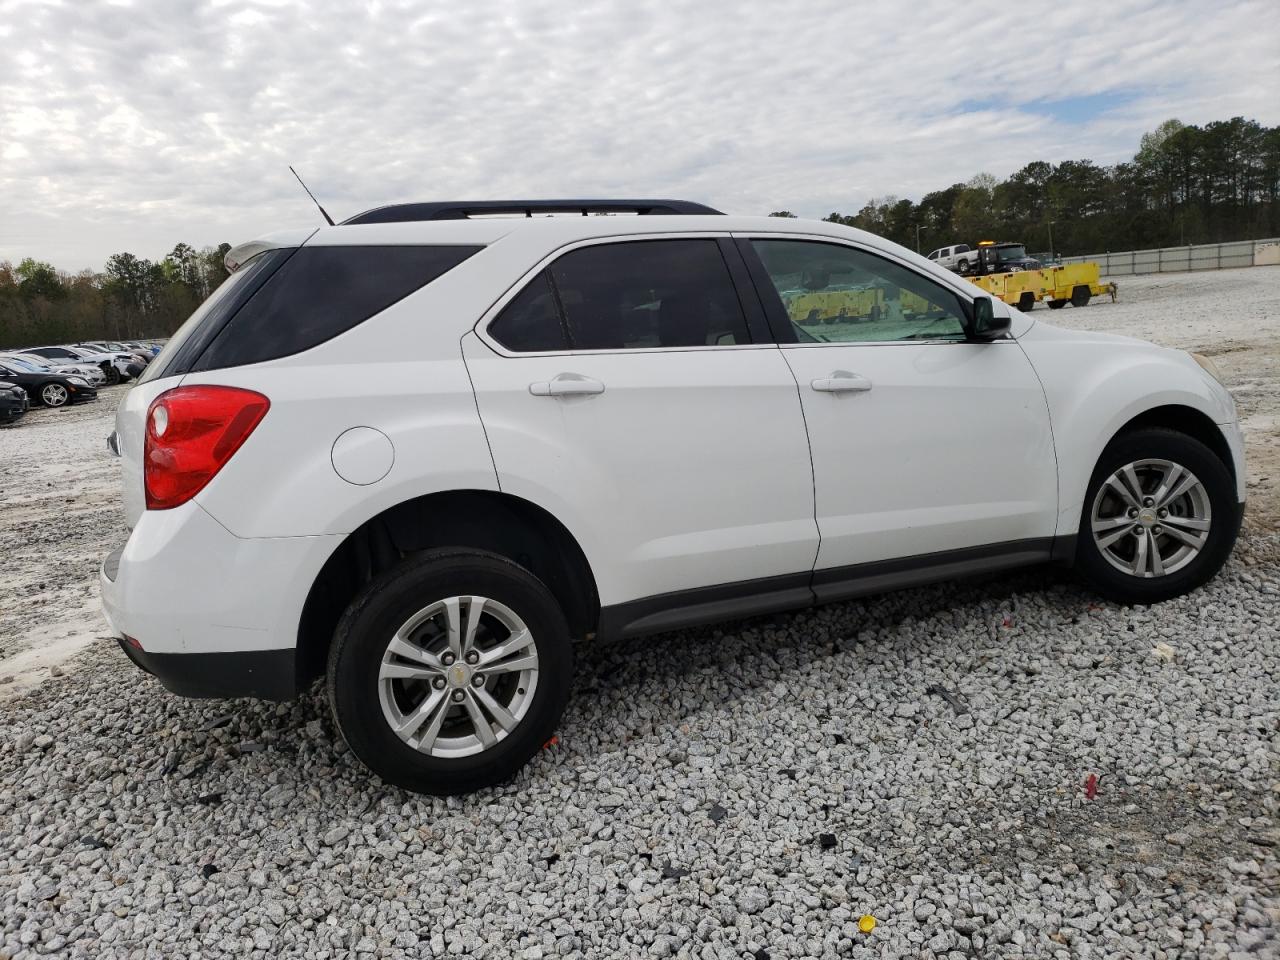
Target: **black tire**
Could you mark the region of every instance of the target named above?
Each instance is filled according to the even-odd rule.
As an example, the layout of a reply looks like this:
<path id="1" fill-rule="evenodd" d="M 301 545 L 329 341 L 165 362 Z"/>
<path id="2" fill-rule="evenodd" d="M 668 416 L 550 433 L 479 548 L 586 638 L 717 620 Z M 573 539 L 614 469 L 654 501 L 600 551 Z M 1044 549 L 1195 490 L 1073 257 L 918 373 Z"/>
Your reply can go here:
<path id="1" fill-rule="evenodd" d="M 1068 302 L 1067 300 L 1050 300 L 1046 302 L 1050 309 L 1055 310 L 1064 308 Z"/>
<path id="2" fill-rule="evenodd" d="M 1091 299 L 1091 292 L 1089 288 L 1085 286 L 1078 286 L 1072 291 L 1071 302 L 1074 307 L 1084 307 L 1088 305 Z"/>
<path id="3" fill-rule="evenodd" d="M 1242 512 L 1236 497 L 1235 483 L 1227 466 L 1205 444 L 1187 435 L 1164 428 L 1144 428 L 1121 434 L 1110 443 L 1101 456 L 1088 485 L 1078 533 L 1075 562 L 1076 571 L 1099 593 L 1109 599 L 1128 604 L 1151 604 L 1182 595 L 1202 585 L 1216 575 L 1228 558 L 1238 534 Z M 1126 465 L 1146 459 L 1168 460 L 1192 472 L 1204 487 L 1212 512 L 1208 537 L 1198 553 L 1182 568 L 1163 576 L 1143 578 L 1119 570 L 1107 560 L 1094 538 L 1092 527 L 1092 510 L 1099 489 L 1111 475 Z"/>
<path id="4" fill-rule="evenodd" d="M 118 385 L 121 381 L 121 374 L 112 363 L 103 363 L 101 367 L 106 377 L 106 381 L 107 385 Z"/>
<path id="5" fill-rule="evenodd" d="M 1035 301 L 1035 294 L 1028 292 L 1024 292 L 1019 299 L 1018 309 L 1022 312 L 1030 312 L 1034 309 Z"/>
<path id="6" fill-rule="evenodd" d="M 438 549 L 419 554 L 372 581 L 349 606 L 336 630 L 328 661 L 327 690 L 335 721 L 352 753 L 383 780 L 415 792 L 437 795 L 466 793 L 507 781 L 550 740 L 570 696 L 574 664 L 573 649 L 564 615 L 547 586 L 522 567 L 497 554 L 467 549 Z M 442 758 L 418 751 L 394 734 L 379 700 L 379 670 L 384 652 L 393 635 L 412 615 L 438 600 L 467 595 L 491 598 L 517 614 L 535 638 L 538 666 L 537 681 L 528 709 L 513 730 L 488 749 L 466 756 Z"/>
<path id="7" fill-rule="evenodd" d="M 962 276 L 968 276 L 971 272 L 971 266 L 968 260 L 961 260 L 957 265 L 957 271 Z"/>

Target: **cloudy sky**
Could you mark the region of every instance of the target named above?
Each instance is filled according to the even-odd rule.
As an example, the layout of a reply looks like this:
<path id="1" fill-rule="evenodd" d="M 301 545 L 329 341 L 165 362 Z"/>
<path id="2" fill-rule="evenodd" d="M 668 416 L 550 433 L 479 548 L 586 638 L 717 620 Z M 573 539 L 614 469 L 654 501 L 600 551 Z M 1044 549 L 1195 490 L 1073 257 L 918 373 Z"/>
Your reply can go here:
<path id="1" fill-rule="evenodd" d="M 1115 161 L 1131 157 L 1141 133 L 1174 116 L 1190 124 L 1241 115 L 1280 124 L 1280 33 L 1274 0 L 1130 0 L 993 3 L 986 0 L 863 3 L 850 0 L 756 3 L 750 0 L 347 2 L 335 0 L 138 0 L 131 2 L 0 0 L 0 260 L 36 256 L 66 270 L 96 267 L 120 249 L 157 259 L 180 240 L 199 246 L 317 222 L 318 216 L 286 168 L 293 162 L 336 220 L 396 200 L 578 196 L 671 196 L 701 200 L 732 213 L 856 211 L 872 195 L 919 196 L 982 171 L 1005 175 L 1033 159 Z"/>

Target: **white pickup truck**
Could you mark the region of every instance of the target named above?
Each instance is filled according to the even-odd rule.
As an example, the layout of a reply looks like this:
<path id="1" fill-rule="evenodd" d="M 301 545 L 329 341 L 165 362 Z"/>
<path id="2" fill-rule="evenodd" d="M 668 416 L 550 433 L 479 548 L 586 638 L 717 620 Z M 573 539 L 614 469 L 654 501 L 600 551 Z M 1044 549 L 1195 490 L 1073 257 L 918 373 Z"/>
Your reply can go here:
<path id="1" fill-rule="evenodd" d="M 978 252 L 965 243 L 936 249 L 928 254 L 927 259 L 935 261 L 940 265 L 954 272 L 969 274 L 977 264 Z"/>
<path id="2" fill-rule="evenodd" d="M 935 261 L 945 268 L 964 276 L 976 274 L 981 275 L 1039 269 L 1042 263 L 1026 253 L 1025 245 L 1019 243 L 982 241 L 976 248 L 961 244 L 940 248 L 930 253 L 927 258 Z"/>

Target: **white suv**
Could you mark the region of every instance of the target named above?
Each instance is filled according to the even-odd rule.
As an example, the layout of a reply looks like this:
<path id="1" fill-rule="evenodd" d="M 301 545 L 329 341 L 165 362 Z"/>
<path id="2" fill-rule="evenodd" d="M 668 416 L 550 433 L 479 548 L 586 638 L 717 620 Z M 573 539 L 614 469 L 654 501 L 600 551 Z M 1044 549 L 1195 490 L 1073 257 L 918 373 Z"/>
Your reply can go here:
<path id="1" fill-rule="evenodd" d="M 570 693 L 574 641 L 603 641 L 844 599 L 934 580 L 1052 561 L 1073 565 L 1105 597 L 1146 604 L 1187 592 L 1216 574 L 1236 539 L 1244 496 L 1242 441 L 1233 402 L 1204 359 L 1123 337 L 1063 330 L 1010 309 L 934 263 L 870 234 L 826 222 L 729 216 L 679 201 L 412 204 L 379 208 L 336 226 L 268 237 L 230 251 L 231 276 L 182 327 L 122 402 L 112 443 L 123 457 L 129 540 L 106 560 L 100 581 L 107 615 L 128 656 L 183 696 L 291 698 L 324 676 L 337 724 L 357 757 L 388 781 L 425 793 L 464 792 L 511 777 L 552 734 Z"/>

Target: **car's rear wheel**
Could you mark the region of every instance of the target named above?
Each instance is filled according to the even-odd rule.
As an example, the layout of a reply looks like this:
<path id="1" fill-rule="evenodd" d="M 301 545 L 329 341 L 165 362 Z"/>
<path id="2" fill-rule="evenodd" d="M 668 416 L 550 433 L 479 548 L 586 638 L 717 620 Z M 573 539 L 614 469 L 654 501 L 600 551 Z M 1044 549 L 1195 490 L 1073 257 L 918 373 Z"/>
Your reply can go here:
<path id="1" fill-rule="evenodd" d="M 467 792 L 505 781 L 515 774 L 550 738 L 568 700 L 573 670 L 573 650 L 564 616 L 548 588 L 526 570 L 501 556 L 474 550 L 435 550 L 419 555 L 371 582 L 351 605 L 338 626 L 329 659 L 328 692 L 336 723 L 355 755 L 384 780 L 414 791 L 439 795 Z"/>
<path id="2" fill-rule="evenodd" d="M 41 402 L 48 407 L 60 407 L 68 403 L 70 395 L 66 387 L 58 383 L 48 383 L 40 388 Z"/>
<path id="3" fill-rule="evenodd" d="M 1238 533 L 1241 516 L 1229 470 L 1212 450 L 1192 437 L 1166 429 L 1147 428 L 1120 435 L 1104 450 L 1088 487 L 1078 536 L 1076 562 L 1078 570 L 1105 597 L 1127 603 L 1154 603 L 1187 593 L 1213 577 L 1226 561 Z"/>

